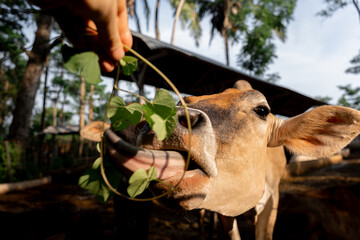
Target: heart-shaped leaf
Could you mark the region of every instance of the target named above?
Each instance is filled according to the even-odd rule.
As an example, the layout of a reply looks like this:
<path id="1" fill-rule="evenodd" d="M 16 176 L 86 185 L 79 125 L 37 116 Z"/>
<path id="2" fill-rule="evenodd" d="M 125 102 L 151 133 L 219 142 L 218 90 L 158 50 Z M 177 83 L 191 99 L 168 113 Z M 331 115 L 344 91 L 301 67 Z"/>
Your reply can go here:
<path id="1" fill-rule="evenodd" d="M 79 179 L 78 184 L 83 188 L 87 190 L 96 196 L 100 201 L 105 203 L 110 199 L 113 194 L 107 186 L 104 181 L 101 174 L 100 167 L 101 158 L 97 158 L 92 167 L 84 172 L 84 173 Z M 122 175 L 115 170 L 110 163 L 105 160 L 104 164 L 106 175 L 111 185 L 115 188 L 119 186 L 122 176 Z"/>
<path id="2" fill-rule="evenodd" d="M 164 140 L 165 138 L 169 138 L 173 131 L 176 125 L 177 120 L 176 107 L 174 100 L 168 91 L 163 89 L 159 89 L 152 103 L 148 103 L 142 106 L 145 113 L 145 118 L 154 132 L 156 133 L 159 140 Z"/>
<path id="3" fill-rule="evenodd" d="M 99 63 L 99 58 L 97 54 L 91 51 L 85 52 L 80 52 L 66 45 L 64 45 L 62 49 L 62 53 L 64 61 L 64 65 L 67 70 L 75 74 L 79 74 L 79 75 L 84 77 L 87 83 L 92 84 L 97 84 L 103 81 L 100 77 L 101 73 Z"/>
<path id="4" fill-rule="evenodd" d="M 117 131 L 125 129 L 131 125 L 134 125 L 140 122 L 142 118 L 143 114 L 141 105 L 137 103 L 133 103 L 129 105 L 126 106 L 125 102 L 124 101 L 121 97 L 115 96 L 117 97 L 113 97 L 110 101 L 110 104 L 107 115 L 109 119 L 110 118 L 113 128 Z"/>
<path id="5" fill-rule="evenodd" d="M 122 68 L 123 74 L 126 75 L 130 75 L 135 71 L 137 70 L 138 66 L 138 59 L 134 57 L 130 56 L 125 56 L 119 61 Z"/>
<path id="6" fill-rule="evenodd" d="M 144 192 L 145 189 L 147 189 L 151 181 L 155 180 L 157 176 L 156 168 L 153 166 L 147 172 L 143 169 L 139 169 L 133 173 L 129 180 L 129 185 L 127 189 L 128 195 L 132 198 L 134 198 Z"/>

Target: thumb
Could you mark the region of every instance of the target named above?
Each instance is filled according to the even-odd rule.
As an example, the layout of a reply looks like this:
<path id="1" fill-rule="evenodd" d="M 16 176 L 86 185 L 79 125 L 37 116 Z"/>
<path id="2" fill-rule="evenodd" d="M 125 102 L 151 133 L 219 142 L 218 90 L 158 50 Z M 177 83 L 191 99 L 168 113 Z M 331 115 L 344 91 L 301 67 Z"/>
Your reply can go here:
<path id="1" fill-rule="evenodd" d="M 109 8 L 106 12 L 109 14 L 104 15 L 100 18 L 93 20 L 97 26 L 99 37 L 99 43 L 103 49 L 111 59 L 118 61 L 124 56 L 124 52 L 121 40 L 120 34 L 128 34 L 125 32 L 131 32 L 128 28 L 127 21 L 127 17 L 126 6 L 124 6 L 125 13 L 123 12 L 120 14 L 124 15 L 121 20 L 117 17 L 118 13 L 118 7 L 112 7 Z M 121 29 L 123 32 L 120 31 L 119 25 L 123 26 Z M 124 3 L 125 5 L 125 1 L 118 1 Z M 125 17 L 125 23 L 122 22 Z M 126 27 L 124 31 L 124 23 Z"/>

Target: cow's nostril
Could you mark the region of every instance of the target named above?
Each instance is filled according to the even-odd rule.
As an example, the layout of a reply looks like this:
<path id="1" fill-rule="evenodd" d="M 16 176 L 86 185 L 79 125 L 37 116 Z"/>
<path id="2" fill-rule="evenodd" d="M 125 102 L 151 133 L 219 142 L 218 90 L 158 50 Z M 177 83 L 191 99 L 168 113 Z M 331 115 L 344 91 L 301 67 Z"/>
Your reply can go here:
<path id="1" fill-rule="evenodd" d="M 186 128 L 188 128 L 188 125 L 187 120 L 185 116 L 181 116 L 177 118 L 179 119 L 178 120 L 180 124 Z"/>
<path id="2" fill-rule="evenodd" d="M 144 125 L 140 131 L 140 132 L 144 134 L 144 133 L 148 133 L 151 129 L 149 124 L 147 123 L 145 124 Z"/>
<path id="3" fill-rule="evenodd" d="M 197 113 L 189 112 L 190 122 L 191 127 L 194 128 L 195 128 L 197 124 L 201 121 L 201 114 L 196 112 Z M 186 128 L 188 128 L 188 124 L 187 119 L 185 113 L 184 115 L 178 116 L 178 120 L 181 125 Z"/>

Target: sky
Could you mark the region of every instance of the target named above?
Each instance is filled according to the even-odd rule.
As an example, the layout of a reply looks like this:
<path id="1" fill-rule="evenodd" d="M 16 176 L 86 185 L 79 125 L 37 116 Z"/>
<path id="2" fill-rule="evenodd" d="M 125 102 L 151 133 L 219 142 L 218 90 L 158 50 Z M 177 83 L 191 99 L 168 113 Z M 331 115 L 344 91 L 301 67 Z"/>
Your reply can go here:
<path id="1" fill-rule="evenodd" d="M 333 98 L 331 104 L 336 104 L 342 93 L 336 86 L 350 84 L 354 87 L 360 85 L 360 75 L 346 74 L 345 70 L 351 66 L 349 61 L 360 51 L 360 25 L 359 18 L 355 9 L 352 4 L 338 11 L 331 18 L 323 18 L 315 14 L 326 7 L 322 0 L 298 0 L 293 18 L 287 29 L 287 39 L 285 43 L 275 40 L 277 57 L 269 67 L 268 73 L 278 72 L 282 78 L 277 84 L 311 97 L 322 96 L 329 96 Z M 221 36 L 217 34 L 209 46 L 210 28 L 208 18 L 201 22 L 203 32 L 199 48 L 196 46 L 188 31 L 182 30 L 180 24 L 177 26 L 174 45 L 207 57 L 218 62 L 225 63 L 224 45 Z M 170 8 L 168 1 L 162 0 L 160 4 L 160 40 L 170 44 L 173 19 L 173 12 Z M 149 30 L 147 32 L 144 17 L 142 21 L 142 33 L 151 37 L 155 37 L 154 24 L 154 15 L 152 14 Z M 233 45 L 230 49 L 230 65 L 237 69 L 236 62 L 237 55 L 241 46 Z M 155 0 L 148 0 L 152 13 L 155 11 Z M 135 21 L 130 19 L 129 24 L 131 29 L 136 31 Z M 138 4 L 138 16 L 143 14 L 142 6 Z"/>

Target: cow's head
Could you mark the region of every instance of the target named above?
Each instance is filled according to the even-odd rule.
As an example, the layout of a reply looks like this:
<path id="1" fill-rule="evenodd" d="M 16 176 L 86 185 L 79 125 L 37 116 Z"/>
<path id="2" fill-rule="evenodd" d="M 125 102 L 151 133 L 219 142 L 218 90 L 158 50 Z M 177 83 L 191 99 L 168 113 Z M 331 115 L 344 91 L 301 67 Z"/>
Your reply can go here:
<path id="1" fill-rule="evenodd" d="M 236 216 L 255 206 L 264 193 L 265 183 L 265 165 L 267 148 L 283 145 L 295 153 L 317 157 L 327 156 L 339 150 L 351 141 L 360 131 L 360 112 L 349 108 L 334 106 L 322 106 L 308 112 L 286 120 L 279 119 L 270 113 L 270 108 L 264 96 L 258 91 L 253 89 L 245 82 L 239 82 L 236 89 L 229 89 L 219 94 L 185 98 L 189 111 L 192 129 L 191 146 L 191 162 L 190 166 L 181 182 L 171 194 L 170 199 L 175 200 L 183 208 L 188 210 L 198 208 L 203 208 L 229 216 Z M 167 184 L 173 185 L 177 184 L 181 177 L 184 169 L 189 137 L 184 110 L 179 106 L 178 111 L 178 122 L 172 135 L 169 139 L 162 141 L 157 140 L 155 133 L 145 126 L 137 136 L 137 148 L 124 142 L 111 129 L 104 132 L 108 151 L 115 165 L 126 171 L 131 172 L 139 168 L 147 169 L 151 166 L 156 166 L 159 178 L 165 180 Z M 164 191 L 169 188 L 166 184 L 158 183 L 153 186 L 156 191 Z"/>

